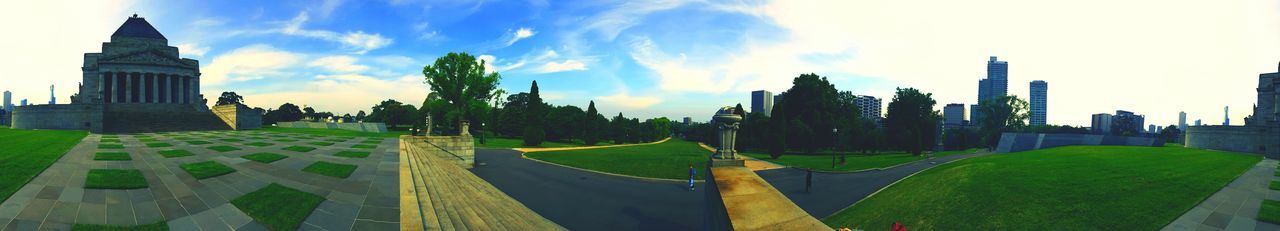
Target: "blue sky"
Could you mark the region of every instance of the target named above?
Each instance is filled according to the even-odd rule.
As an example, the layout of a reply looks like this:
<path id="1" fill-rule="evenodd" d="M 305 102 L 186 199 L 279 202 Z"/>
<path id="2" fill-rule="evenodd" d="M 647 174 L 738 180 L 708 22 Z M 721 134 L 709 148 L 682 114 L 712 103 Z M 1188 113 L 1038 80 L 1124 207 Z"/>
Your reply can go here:
<path id="1" fill-rule="evenodd" d="M 64 104 L 80 77 L 81 54 L 97 51 L 129 14 L 137 13 L 156 26 L 185 57 L 200 60 L 205 98 L 214 99 L 221 91 L 237 91 L 254 107 L 274 108 L 287 101 L 341 114 L 363 110 L 388 97 L 419 106 L 429 89 L 422 82 L 421 67 L 448 52 L 467 52 L 484 60 L 503 76 L 501 87 L 512 93 L 528 91 L 530 81 L 537 80 L 544 98 L 552 104 L 584 106 L 594 99 L 602 113 L 644 117 L 691 117 L 705 121 L 719 105 L 749 104 L 749 90 L 784 91 L 796 75 L 813 72 L 830 78 L 840 89 L 884 98 L 887 105 L 895 87 L 915 87 L 934 94 L 940 108 L 947 103 L 973 103 L 988 55 L 1010 61 L 1010 93 L 1026 98 L 1030 80 L 1049 81 L 1049 123 L 1087 126 L 1090 114 L 1125 109 L 1148 115 L 1148 121 L 1169 125 L 1181 110 L 1208 123 L 1221 122 L 1223 106 L 1231 106 L 1234 122 L 1248 114 L 1258 73 L 1275 72 L 1280 53 L 1280 2 L 1259 0 L 1172 2 L 1148 0 L 1122 2 L 1090 0 L 1067 3 L 1033 3 L 1013 0 L 947 1 L 724 1 L 702 0 L 617 1 L 413 1 L 51 1 L 27 2 L 0 11 L 0 22 L 15 33 L 45 36 L 5 36 L 2 47 L 0 87 L 35 102 L 44 103 L 49 83 L 60 86 L 56 94 Z M 1203 94 L 1155 94 L 1151 92 L 1199 92 Z"/>

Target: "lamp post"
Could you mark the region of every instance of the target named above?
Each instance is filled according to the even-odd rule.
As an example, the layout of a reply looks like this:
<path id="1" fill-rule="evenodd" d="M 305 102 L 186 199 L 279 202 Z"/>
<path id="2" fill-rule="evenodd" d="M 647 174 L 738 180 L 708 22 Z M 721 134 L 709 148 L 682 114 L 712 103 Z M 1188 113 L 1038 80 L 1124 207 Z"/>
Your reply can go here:
<path id="1" fill-rule="evenodd" d="M 832 129 L 833 135 L 833 141 L 832 160 L 832 164 L 831 166 L 833 170 L 834 170 L 836 163 L 836 153 L 838 150 L 838 143 L 839 145 L 838 136 L 838 131 L 837 127 Z"/>

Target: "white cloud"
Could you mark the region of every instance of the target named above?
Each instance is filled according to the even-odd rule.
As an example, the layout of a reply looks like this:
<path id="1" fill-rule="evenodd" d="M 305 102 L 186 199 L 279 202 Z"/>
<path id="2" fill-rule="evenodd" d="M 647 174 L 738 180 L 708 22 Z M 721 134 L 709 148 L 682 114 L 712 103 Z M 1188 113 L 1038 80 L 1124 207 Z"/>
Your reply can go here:
<path id="1" fill-rule="evenodd" d="M 274 108 L 286 102 L 310 106 L 320 111 L 328 111 L 337 114 L 344 114 L 348 113 L 355 115 L 360 109 L 370 113 L 372 105 L 387 99 L 394 99 L 400 102 L 420 107 L 430 90 L 422 81 L 422 77 L 414 75 L 386 78 L 378 78 L 369 76 L 344 74 L 345 75 L 319 75 L 299 88 L 285 91 L 243 94 L 247 104 L 257 107 Z"/>
<path id="2" fill-rule="evenodd" d="M 548 73 L 569 71 L 586 70 L 586 64 L 580 61 L 576 60 L 565 60 L 559 63 L 555 62 L 548 62 L 546 63 L 536 70 L 536 72 L 543 73 Z"/>
<path id="3" fill-rule="evenodd" d="M 651 40 L 641 39 L 632 44 L 631 57 L 640 65 L 652 70 L 657 74 L 660 89 L 668 91 L 683 92 L 701 92 L 718 93 L 726 91 L 735 82 L 731 79 L 719 78 L 714 71 L 692 66 L 686 63 L 688 58 L 683 54 L 673 57 L 662 52 Z"/>
<path id="4" fill-rule="evenodd" d="M 211 49 L 207 46 L 200 46 L 194 43 L 183 43 L 175 46 L 179 49 L 180 54 L 184 54 L 199 57 L 203 56 Z"/>
<path id="5" fill-rule="evenodd" d="M 335 73 L 359 73 L 370 68 L 367 66 L 356 64 L 356 58 L 349 56 L 344 56 L 340 55 L 338 56 L 328 56 L 316 59 L 308 63 L 308 66 L 315 67 L 320 67 Z"/>
<path id="6" fill-rule="evenodd" d="M 505 46 L 510 46 L 520 40 L 531 37 L 537 33 L 529 28 L 520 27 L 522 28 L 519 28 L 511 34 L 504 37 L 510 37 L 505 44 Z"/>
<path id="7" fill-rule="evenodd" d="M 616 94 L 607 96 L 599 96 L 595 98 L 595 100 L 629 109 L 643 109 L 654 105 L 662 101 L 661 98 L 644 96 L 630 96 L 627 92 L 623 91 Z"/>
<path id="8" fill-rule="evenodd" d="M 483 62 L 483 66 L 487 72 L 495 72 L 499 70 L 499 69 L 494 66 L 495 63 L 497 58 L 495 56 L 491 55 L 481 55 L 477 57 L 477 61 L 481 61 Z"/>
<path id="9" fill-rule="evenodd" d="M 282 51 L 268 45 L 258 44 L 236 49 L 213 58 L 211 62 L 202 68 L 202 85 L 214 86 L 231 81 L 241 81 L 257 79 L 274 76 L 288 76 L 283 70 L 298 64 L 303 55 Z"/>
<path id="10" fill-rule="evenodd" d="M 382 56 L 374 57 L 373 60 L 375 62 L 389 67 L 398 68 L 407 67 L 419 64 L 415 59 L 409 57 L 397 55 L 390 55 L 386 56 Z"/>
<path id="11" fill-rule="evenodd" d="M 358 31 L 342 33 L 324 30 L 313 30 L 303 29 L 302 26 L 309 18 L 307 12 L 302 12 L 286 24 L 283 28 L 279 30 L 282 34 L 321 39 L 328 41 L 341 43 L 348 48 L 353 50 L 354 54 L 363 54 L 369 51 L 389 46 L 393 43 L 392 39 L 383 37 L 379 34 L 369 34 L 362 31 Z"/>

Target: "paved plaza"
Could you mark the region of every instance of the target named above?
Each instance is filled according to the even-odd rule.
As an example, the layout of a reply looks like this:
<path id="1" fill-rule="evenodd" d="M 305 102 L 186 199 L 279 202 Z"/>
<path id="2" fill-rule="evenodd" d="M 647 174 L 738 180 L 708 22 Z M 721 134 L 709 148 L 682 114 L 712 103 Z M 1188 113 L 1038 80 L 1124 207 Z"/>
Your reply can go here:
<path id="1" fill-rule="evenodd" d="M 0 206 L 0 230 L 67 230 L 74 224 L 143 225 L 164 222 L 173 230 L 267 230 L 264 226 L 229 202 L 274 183 L 323 197 L 324 201 L 315 208 L 300 226 L 301 230 L 393 230 L 399 227 L 397 155 L 398 149 L 396 139 L 332 136 L 254 131 L 211 131 L 118 135 L 89 135 L 64 156 L 22 188 Z M 149 186 L 139 189 L 86 189 L 84 185 L 90 169 L 138 169 Z M 178 165 L 211 160 L 233 168 L 236 172 L 198 180 Z M 356 169 L 346 179 L 302 171 L 306 167 L 319 161 L 355 165 Z M 241 157 L 255 153 L 274 153 L 288 157 L 269 163 L 256 162 Z M 132 160 L 120 161 L 93 160 L 97 152 L 126 152 Z M 159 153 L 169 150 L 186 150 L 195 155 L 167 157 Z M 334 155 L 344 151 L 369 152 L 368 157 L 342 157 Z M 293 146 L 311 147 L 316 149 L 304 152 L 284 149 Z M 229 146 L 240 150 L 213 150 L 218 146 Z M 123 148 L 113 148 L 114 144 L 120 144 Z"/>
<path id="2" fill-rule="evenodd" d="M 1271 159 L 1264 159 L 1223 188 L 1162 229 L 1163 230 L 1280 230 L 1280 225 L 1258 221 L 1257 216 L 1263 200 L 1280 200 L 1280 191 L 1268 189 L 1269 183 L 1280 177 L 1276 177 L 1275 173 L 1278 161 Z"/>

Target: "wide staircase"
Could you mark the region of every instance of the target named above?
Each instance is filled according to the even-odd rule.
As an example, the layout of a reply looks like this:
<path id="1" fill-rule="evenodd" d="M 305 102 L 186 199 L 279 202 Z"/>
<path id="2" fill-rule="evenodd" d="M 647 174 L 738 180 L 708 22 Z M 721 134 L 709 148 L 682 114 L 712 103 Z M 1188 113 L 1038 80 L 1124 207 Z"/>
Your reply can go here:
<path id="1" fill-rule="evenodd" d="M 564 230 L 564 228 L 546 219 L 465 169 L 456 155 L 446 155 L 448 151 L 427 143 L 422 139 L 414 139 L 408 136 L 401 136 L 400 149 L 401 230 Z"/>
<path id="2" fill-rule="evenodd" d="M 124 106 L 114 105 L 109 105 L 103 115 L 103 129 L 105 133 L 139 133 L 185 131 L 220 130 L 230 130 L 230 127 L 210 111 L 204 110 L 199 110 L 189 107 Z"/>

